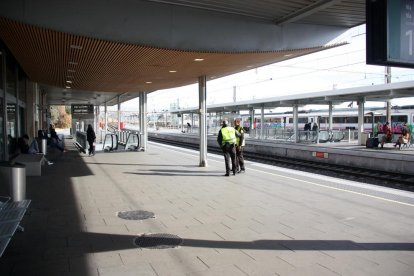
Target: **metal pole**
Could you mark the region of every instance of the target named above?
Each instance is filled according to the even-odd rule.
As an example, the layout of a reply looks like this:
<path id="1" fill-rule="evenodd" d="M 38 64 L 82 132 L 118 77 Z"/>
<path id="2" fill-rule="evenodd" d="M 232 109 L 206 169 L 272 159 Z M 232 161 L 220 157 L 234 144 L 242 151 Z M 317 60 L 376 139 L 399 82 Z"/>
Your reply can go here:
<path id="1" fill-rule="evenodd" d="M 359 145 L 363 145 L 363 141 L 365 143 L 362 138 L 362 135 L 364 131 L 364 98 L 362 98 L 358 100 L 358 143 Z"/>
<path id="2" fill-rule="evenodd" d="M 329 131 L 331 132 L 333 128 L 333 107 L 332 102 L 329 102 Z"/>
<path id="3" fill-rule="evenodd" d="M 293 119 L 294 135 L 294 141 L 296 144 L 299 140 L 298 129 L 298 104 L 294 104 L 293 107 Z"/>
<path id="4" fill-rule="evenodd" d="M 200 162 L 199 166 L 202 167 L 207 167 L 207 139 L 206 116 L 207 112 L 206 101 L 206 76 L 201 76 L 198 78 L 199 86 L 199 121 L 200 149 Z"/>
<path id="5" fill-rule="evenodd" d="M 118 108 L 117 110 L 118 114 L 117 112 L 118 122 L 117 128 L 118 130 L 119 135 L 121 130 L 120 124 L 121 126 L 120 122 L 121 124 L 121 109 L 120 96 L 117 96 L 117 102 Z"/>
<path id="6" fill-rule="evenodd" d="M 261 109 L 261 122 L 260 127 L 261 125 L 260 132 L 260 139 L 264 139 L 264 106 L 262 106 Z"/>
<path id="7" fill-rule="evenodd" d="M 140 131 L 141 137 L 140 146 L 142 151 L 146 151 L 147 149 L 147 142 L 148 138 L 147 129 L 147 115 L 146 117 L 147 111 L 147 92 L 142 92 L 140 95 L 139 100 L 139 104 L 140 104 L 139 108 L 140 120 Z"/>
<path id="8" fill-rule="evenodd" d="M 181 132 L 184 133 L 184 114 L 181 114 Z"/>
<path id="9" fill-rule="evenodd" d="M 386 117 L 388 122 L 389 122 L 391 127 L 392 127 L 391 108 L 392 108 L 391 101 L 392 100 L 388 100 L 386 103 Z M 391 83 L 391 67 L 386 66 L 386 84 Z"/>
<path id="10" fill-rule="evenodd" d="M 147 104 L 148 94 L 147 92 L 143 92 L 142 95 L 143 100 L 142 103 L 142 127 L 143 133 L 142 140 L 143 138 L 142 145 L 142 150 L 145 151 L 147 150 L 148 145 L 148 141 L 147 116 L 147 109 L 148 105 Z"/>
<path id="11" fill-rule="evenodd" d="M 105 137 L 107 133 L 108 124 L 107 126 L 108 120 L 107 108 L 107 104 L 105 101 L 104 108 L 104 122 L 105 128 L 104 133 Z"/>

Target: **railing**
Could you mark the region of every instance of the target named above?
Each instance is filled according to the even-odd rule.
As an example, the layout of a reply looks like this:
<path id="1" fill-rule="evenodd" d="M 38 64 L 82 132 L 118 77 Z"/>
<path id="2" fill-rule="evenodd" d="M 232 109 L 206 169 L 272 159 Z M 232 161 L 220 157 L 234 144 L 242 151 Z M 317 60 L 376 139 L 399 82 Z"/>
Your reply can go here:
<path id="1" fill-rule="evenodd" d="M 87 137 L 85 132 L 83 132 L 77 131 L 76 134 L 76 141 L 84 148 L 86 148 L 87 144 L 87 139 L 86 139 Z"/>
<path id="2" fill-rule="evenodd" d="M 119 149 L 118 148 L 118 135 L 114 133 L 109 133 L 105 135 L 103 146 L 103 150 L 106 152 L 107 152 Z"/>
<path id="3" fill-rule="evenodd" d="M 317 143 L 334 142 L 347 141 L 349 144 L 358 140 L 358 131 L 354 130 L 335 130 L 331 131 L 327 130 L 315 131 L 309 131 L 299 130 L 297 136 L 297 143 Z M 263 129 L 263 137 L 261 137 L 261 129 L 251 129 L 249 133 L 249 137 L 257 139 L 276 140 L 278 141 L 295 142 L 295 137 L 293 129 L 286 129 L 271 128 L 267 129 Z"/>
<path id="4" fill-rule="evenodd" d="M 107 152 L 120 149 L 119 148 L 119 146 L 123 146 L 125 150 L 133 150 L 135 151 L 140 149 L 140 135 L 141 134 L 136 131 L 132 130 L 125 130 L 121 131 L 116 131 L 112 133 L 107 133 L 105 136 L 103 144 L 103 150 Z"/>

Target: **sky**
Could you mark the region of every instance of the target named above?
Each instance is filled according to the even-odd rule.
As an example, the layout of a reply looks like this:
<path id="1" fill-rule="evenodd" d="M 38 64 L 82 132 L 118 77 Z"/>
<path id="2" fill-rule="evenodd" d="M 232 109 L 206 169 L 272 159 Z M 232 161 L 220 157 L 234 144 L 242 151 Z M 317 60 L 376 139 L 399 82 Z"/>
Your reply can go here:
<path id="1" fill-rule="evenodd" d="M 385 66 L 366 65 L 365 50 L 365 25 L 361 25 L 348 31 L 340 37 L 337 41 L 347 40 L 348 44 L 316 53 L 261 67 L 218 79 L 207 81 L 207 105 L 233 102 L 234 89 L 236 91 L 236 101 L 241 101 L 315 92 L 380 84 L 385 84 Z M 171 89 L 161 90 L 148 94 L 147 111 L 151 112 L 165 110 L 169 110 L 172 103 L 178 103 L 180 108 L 198 107 L 198 83 L 190 85 Z M 414 81 L 414 69 L 391 67 L 391 82 Z M 138 98 L 121 104 L 121 111 L 138 111 Z M 392 100 L 392 105 L 414 105 L 414 97 L 410 98 Z M 367 103 L 366 106 L 384 106 L 384 103 Z"/>

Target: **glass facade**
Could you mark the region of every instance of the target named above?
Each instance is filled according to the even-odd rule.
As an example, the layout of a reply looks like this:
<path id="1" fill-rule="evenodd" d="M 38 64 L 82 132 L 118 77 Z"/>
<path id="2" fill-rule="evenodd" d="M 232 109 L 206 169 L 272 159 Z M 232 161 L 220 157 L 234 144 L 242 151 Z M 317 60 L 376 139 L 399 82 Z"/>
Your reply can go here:
<path id="1" fill-rule="evenodd" d="M 27 88 L 26 86 L 27 78 L 23 70 L 21 70 L 16 61 L 0 41 L 0 161 L 5 161 L 15 154 L 17 146 L 17 138 L 26 132 L 26 108 L 26 94 Z"/>
<path id="2" fill-rule="evenodd" d="M 5 139 L 4 130 L 4 119 L 3 114 L 4 104 L 4 100 L 1 94 L 0 99 L 0 160 L 5 160 L 5 153 L 4 155 L 5 144 L 4 137 Z M 0 93 L 3 94 L 3 90 L 1 89 L 0 88 Z M 1 80 L 1 76 L 0 74 L 0 78 Z"/>

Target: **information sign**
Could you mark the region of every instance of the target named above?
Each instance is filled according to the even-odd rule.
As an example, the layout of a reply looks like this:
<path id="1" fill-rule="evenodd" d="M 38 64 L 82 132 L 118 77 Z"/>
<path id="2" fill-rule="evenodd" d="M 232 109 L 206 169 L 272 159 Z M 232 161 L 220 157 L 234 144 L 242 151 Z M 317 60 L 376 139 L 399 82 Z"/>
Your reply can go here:
<path id="1" fill-rule="evenodd" d="M 367 22 L 367 63 L 372 64 L 390 66 L 396 66 L 414 68 L 414 0 L 367 0 L 366 14 Z"/>
<path id="2" fill-rule="evenodd" d="M 94 105 L 84 104 L 72 104 L 71 106 L 72 116 L 85 115 L 93 115 L 94 113 Z"/>

